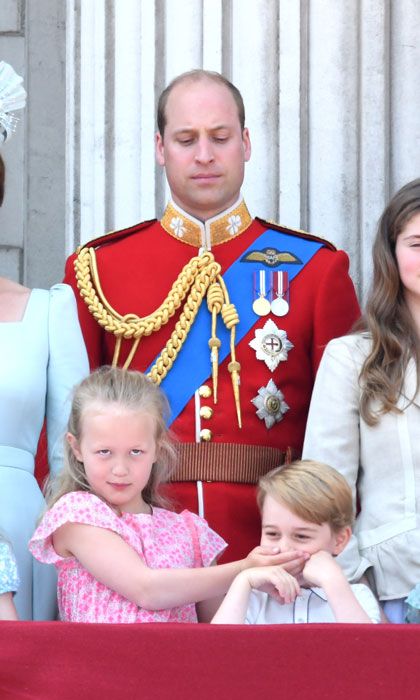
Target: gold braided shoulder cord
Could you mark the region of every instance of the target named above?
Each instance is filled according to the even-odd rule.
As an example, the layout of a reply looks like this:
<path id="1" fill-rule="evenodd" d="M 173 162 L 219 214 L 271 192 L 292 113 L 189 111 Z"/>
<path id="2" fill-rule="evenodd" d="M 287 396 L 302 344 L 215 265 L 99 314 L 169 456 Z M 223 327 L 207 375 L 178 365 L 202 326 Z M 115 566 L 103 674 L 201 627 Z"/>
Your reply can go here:
<path id="1" fill-rule="evenodd" d="M 77 283 L 80 293 L 92 315 L 103 328 L 117 337 L 112 363 L 114 367 L 118 364 L 122 339 L 133 339 L 133 345 L 123 366 L 124 370 L 129 367 L 142 338 L 160 330 L 178 310 L 186 298 L 182 312 L 168 341 L 148 374 L 152 381 L 158 384 L 166 377 L 185 341 L 203 300 L 207 293 L 208 308 L 212 314 L 212 337 L 209 342 L 212 352 L 212 372 L 215 389 L 215 403 L 217 399 L 217 348 L 221 345 L 216 336 L 216 326 L 217 314 L 221 313 L 227 328 L 231 329 L 231 353 L 232 361 L 229 365 L 232 380 L 239 425 L 241 426 L 239 394 L 239 374 L 240 365 L 235 360 L 235 326 L 239 321 L 235 307 L 229 303 L 229 298 L 225 284 L 220 274 L 221 269 L 211 252 L 206 251 L 200 256 L 193 257 L 184 267 L 173 284 L 166 298 L 154 312 L 144 317 L 140 317 L 133 313 L 121 315 L 110 305 L 104 294 L 100 282 L 94 248 L 82 248 L 74 263 Z"/>

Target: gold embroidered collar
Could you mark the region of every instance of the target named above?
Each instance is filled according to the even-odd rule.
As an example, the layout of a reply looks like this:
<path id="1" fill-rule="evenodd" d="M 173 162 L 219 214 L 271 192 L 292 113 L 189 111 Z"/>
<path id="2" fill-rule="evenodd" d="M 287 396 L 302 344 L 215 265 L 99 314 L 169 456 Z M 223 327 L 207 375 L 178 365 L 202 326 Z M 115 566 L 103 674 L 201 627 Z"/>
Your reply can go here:
<path id="1" fill-rule="evenodd" d="M 197 219 L 188 214 L 171 201 L 167 206 L 161 221 L 161 225 L 169 235 L 187 244 L 198 248 L 202 247 L 210 251 L 213 246 L 221 244 L 239 235 L 251 225 L 252 219 L 243 199 L 239 199 L 231 208 L 204 222 Z"/>

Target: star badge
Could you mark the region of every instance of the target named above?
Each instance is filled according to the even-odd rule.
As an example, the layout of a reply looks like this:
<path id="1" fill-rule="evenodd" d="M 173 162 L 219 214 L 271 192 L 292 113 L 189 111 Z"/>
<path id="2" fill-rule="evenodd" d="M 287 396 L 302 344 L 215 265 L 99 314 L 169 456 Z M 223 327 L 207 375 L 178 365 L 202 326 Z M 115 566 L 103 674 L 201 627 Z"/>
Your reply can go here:
<path id="1" fill-rule="evenodd" d="M 256 413 L 259 419 L 265 421 L 265 425 L 269 429 L 276 423 L 281 421 L 285 413 L 289 410 L 289 406 L 284 400 L 284 395 L 277 387 L 273 380 L 271 378 L 266 386 L 267 387 L 261 387 L 258 391 L 258 395 L 251 400 L 253 404 L 257 409 Z"/>
<path id="2" fill-rule="evenodd" d="M 294 347 L 292 343 L 288 340 L 286 331 L 277 328 L 276 324 L 270 319 L 265 324 L 263 328 L 255 330 L 255 338 L 249 344 L 256 352 L 256 358 L 264 361 L 272 373 L 275 370 L 280 362 L 288 360 L 288 351 Z"/>

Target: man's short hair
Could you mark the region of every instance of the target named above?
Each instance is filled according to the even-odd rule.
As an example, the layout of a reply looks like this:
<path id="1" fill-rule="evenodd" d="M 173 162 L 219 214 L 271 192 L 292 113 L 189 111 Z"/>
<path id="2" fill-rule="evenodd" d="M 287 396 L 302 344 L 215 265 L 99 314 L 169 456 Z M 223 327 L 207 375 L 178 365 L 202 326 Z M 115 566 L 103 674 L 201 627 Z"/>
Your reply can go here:
<path id="1" fill-rule="evenodd" d="M 230 91 L 238 109 L 238 117 L 242 131 L 245 125 L 245 111 L 243 99 L 239 89 L 226 78 L 218 72 L 209 71 L 201 69 L 195 69 L 181 74 L 173 79 L 163 91 L 159 97 L 157 109 L 157 124 L 159 132 L 163 139 L 167 119 L 166 116 L 166 105 L 169 96 L 174 87 L 185 82 L 197 82 L 206 80 L 215 82 L 225 87 Z"/>
<path id="2" fill-rule="evenodd" d="M 305 521 L 319 524 L 328 523 L 334 533 L 352 524 L 354 515 L 351 489 L 346 480 L 341 474 L 331 467 L 325 464 L 310 460 L 301 460 L 274 469 L 262 477 L 259 482 L 257 496 L 258 505 L 261 511 L 266 496 L 269 495 Z"/>

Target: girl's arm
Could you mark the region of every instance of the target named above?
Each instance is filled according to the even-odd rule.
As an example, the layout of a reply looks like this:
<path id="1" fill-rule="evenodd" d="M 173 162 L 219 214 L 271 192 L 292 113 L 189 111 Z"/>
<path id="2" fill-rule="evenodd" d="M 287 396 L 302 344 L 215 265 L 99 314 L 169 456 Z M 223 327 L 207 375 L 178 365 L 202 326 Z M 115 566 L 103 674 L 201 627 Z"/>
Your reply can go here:
<path id="1" fill-rule="evenodd" d="M 298 581 L 280 566 L 260 568 L 250 568 L 237 575 L 230 587 L 219 609 L 212 620 L 212 624 L 241 624 L 245 623 L 250 596 L 252 589 L 264 589 L 268 586 L 282 603 L 292 603 L 300 591 Z"/>
<path id="2" fill-rule="evenodd" d="M 199 623 L 210 623 L 213 617 L 219 608 L 223 600 L 223 594 L 209 599 L 197 602 L 195 607 L 196 607 L 197 618 Z M 217 561 L 216 559 L 212 562 L 211 566 L 217 566 Z"/>
<path id="3" fill-rule="evenodd" d="M 0 620 L 19 620 L 17 613 L 13 600 L 13 592 L 6 592 L 0 595 Z"/>
<path id="4" fill-rule="evenodd" d="M 151 610 L 164 609 L 210 599 L 224 594 L 236 575 L 248 567 L 281 564 L 285 563 L 290 568 L 302 567 L 302 555 L 295 552 L 284 554 L 262 554 L 262 548 L 257 548 L 250 553 L 246 559 L 213 567 L 189 569 L 151 569 L 144 563 L 135 550 L 114 532 L 98 527 L 76 523 L 65 523 L 53 533 L 53 544 L 57 553 L 64 557 L 74 556 L 91 575 L 105 585 L 140 607 Z"/>

